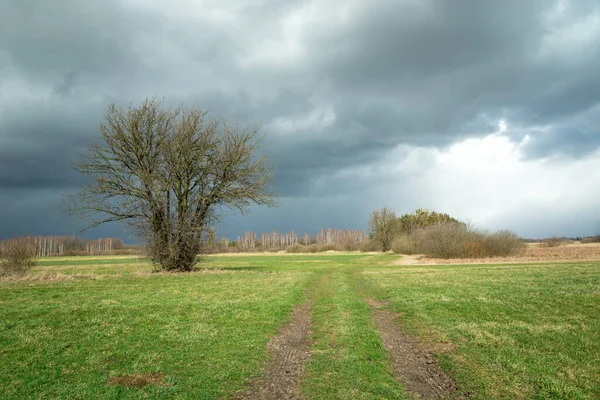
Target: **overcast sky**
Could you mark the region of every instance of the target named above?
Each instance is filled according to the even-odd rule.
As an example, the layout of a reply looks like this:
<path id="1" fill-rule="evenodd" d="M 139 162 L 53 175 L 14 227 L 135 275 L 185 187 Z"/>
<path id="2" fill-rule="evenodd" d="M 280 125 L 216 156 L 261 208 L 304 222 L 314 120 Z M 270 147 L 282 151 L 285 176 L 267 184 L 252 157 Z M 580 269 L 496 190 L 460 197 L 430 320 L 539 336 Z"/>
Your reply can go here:
<path id="1" fill-rule="evenodd" d="M 73 189 L 83 181 L 69 166 L 88 142 L 98 136 L 97 127 L 109 104 L 128 105 L 156 95 L 165 97 L 167 103 L 197 105 L 243 124 L 260 123 L 266 135 L 265 149 L 277 164 L 274 187 L 280 196 L 280 207 L 252 209 L 251 215 L 226 217 L 219 233 L 234 238 L 248 230 L 314 232 L 326 227 L 364 229 L 371 209 L 386 205 L 403 214 L 425 206 L 491 229 L 510 229 L 525 237 L 568 236 L 600 234 L 600 8 L 599 0 L 558 1 L 544 0 L 463 1 L 429 0 L 305 0 L 229 0 L 152 2 L 143 0 L 0 0 L 0 236 L 77 234 L 78 226 L 57 210 L 61 192 Z M 118 235 L 130 242 L 119 226 L 107 226 L 86 232 L 87 237 Z"/>

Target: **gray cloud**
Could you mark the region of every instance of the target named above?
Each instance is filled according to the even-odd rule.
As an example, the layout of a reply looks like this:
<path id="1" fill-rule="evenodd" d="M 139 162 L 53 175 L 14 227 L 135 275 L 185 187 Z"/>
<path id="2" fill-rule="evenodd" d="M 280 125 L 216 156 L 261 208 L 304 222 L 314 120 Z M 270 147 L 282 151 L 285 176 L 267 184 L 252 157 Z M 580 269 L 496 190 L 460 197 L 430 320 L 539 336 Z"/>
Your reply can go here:
<path id="1" fill-rule="evenodd" d="M 298 222 L 315 229 L 339 220 L 307 211 L 328 196 L 348 196 L 341 203 L 370 188 L 372 203 L 386 203 L 386 193 L 374 189 L 391 179 L 363 174 L 381 168 L 381 161 L 394 147 L 405 146 L 447 149 L 459 141 L 497 131 L 500 119 L 509 126 L 505 134 L 519 141 L 528 136 L 521 155 L 532 160 L 555 156 L 586 157 L 600 147 L 600 79 L 597 71 L 600 60 L 600 7 L 597 1 L 508 1 L 496 2 L 464 1 L 457 4 L 439 0 L 366 2 L 361 0 L 325 2 L 276 1 L 195 3 L 184 0 L 165 5 L 126 0 L 47 3 L 7 0 L 0 2 L 0 188 L 3 204 L 23 202 L 33 196 L 49 199 L 30 204 L 41 220 L 17 228 L 17 216 L 0 210 L 0 237 L 28 231 L 68 230 L 65 217 L 50 217 L 50 197 L 83 181 L 69 169 L 78 152 L 97 135 L 96 128 L 109 103 L 130 104 L 152 95 L 165 96 L 167 104 L 196 104 L 244 124 L 260 122 L 267 135 L 265 147 L 277 165 L 276 190 L 285 197 L 284 210 L 295 204 L 300 215 L 283 224 L 274 213 L 264 219 L 291 228 Z M 349 206 L 335 205 L 335 214 L 354 213 Z M 411 157 L 408 151 L 395 153 L 398 163 Z M 362 174 L 332 181 L 347 170 Z M 411 177 L 399 176 L 398 186 Z M 225 228 L 234 235 L 236 227 Z"/>

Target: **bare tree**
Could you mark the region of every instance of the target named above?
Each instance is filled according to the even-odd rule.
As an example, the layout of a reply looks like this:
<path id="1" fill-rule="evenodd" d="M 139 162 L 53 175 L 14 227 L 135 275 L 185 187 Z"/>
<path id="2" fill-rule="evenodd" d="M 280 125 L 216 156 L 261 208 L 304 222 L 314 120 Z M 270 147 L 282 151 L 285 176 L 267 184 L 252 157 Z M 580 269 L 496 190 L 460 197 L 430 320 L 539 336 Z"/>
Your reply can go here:
<path id="1" fill-rule="evenodd" d="M 258 128 L 238 130 L 236 126 L 219 119 L 209 118 L 208 113 L 197 108 L 164 109 L 160 101 L 150 99 L 124 110 L 112 104 L 99 128 L 103 141 L 90 145 L 75 169 L 91 178 L 91 182 L 72 195 L 73 202 L 69 208 L 73 214 L 92 221 L 90 227 L 113 221 L 126 221 L 134 231 L 148 245 L 152 259 L 163 270 L 189 271 L 193 269 L 207 234 L 225 208 L 244 213 L 251 204 L 274 205 L 274 196 L 268 189 L 273 170 L 266 156 L 258 157 L 260 138 Z"/>
<path id="2" fill-rule="evenodd" d="M 392 242 L 398 231 L 398 227 L 396 215 L 394 211 L 384 206 L 382 209 L 377 209 L 372 212 L 369 221 L 369 233 L 374 241 L 381 245 L 384 252 L 390 250 Z"/>

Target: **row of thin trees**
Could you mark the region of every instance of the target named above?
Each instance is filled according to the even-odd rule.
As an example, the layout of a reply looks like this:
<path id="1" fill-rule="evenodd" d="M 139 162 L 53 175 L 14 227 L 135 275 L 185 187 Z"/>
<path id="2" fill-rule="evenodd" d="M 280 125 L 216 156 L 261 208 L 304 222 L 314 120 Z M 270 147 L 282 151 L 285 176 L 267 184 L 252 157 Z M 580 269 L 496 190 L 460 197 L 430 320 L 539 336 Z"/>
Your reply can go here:
<path id="1" fill-rule="evenodd" d="M 293 231 L 285 233 L 280 233 L 276 231 L 268 233 L 263 233 L 260 237 L 254 232 L 245 232 L 243 236 L 238 237 L 236 243 L 237 247 L 242 251 L 246 251 L 259 248 L 265 250 L 280 249 L 299 244 L 305 245 L 318 244 L 347 244 L 362 243 L 368 240 L 368 236 L 362 230 L 341 230 L 329 228 L 327 229 L 321 229 L 314 237 L 307 233 L 299 236 Z M 229 241 L 225 240 L 225 247 L 231 245 Z"/>
<path id="2" fill-rule="evenodd" d="M 232 242 L 227 239 L 221 239 L 220 244 L 226 248 L 235 246 L 241 251 L 251 251 L 255 249 L 267 250 L 282 249 L 299 244 L 307 246 L 314 244 L 338 244 L 342 245 L 363 243 L 370 238 L 361 230 L 342 230 L 329 228 L 322 229 L 313 236 L 307 233 L 299 237 L 294 231 L 282 233 L 276 231 L 263 233 L 259 236 L 254 232 L 245 232 L 243 236 L 238 237 L 236 242 Z M 5 254 L 15 240 L 27 242 L 35 257 L 43 257 L 74 253 L 94 255 L 124 248 L 123 242 L 118 238 L 104 238 L 93 240 L 84 239 L 74 236 L 31 236 L 12 239 L 0 240 L 0 257 Z M 215 243 L 216 239 L 214 230 L 209 235 L 209 242 Z"/>
<path id="3" fill-rule="evenodd" d="M 65 254 L 72 252 L 83 253 L 87 253 L 91 255 L 105 253 L 109 251 L 120 249 L 124 247 L 122 241 L 118 238 L 104 238 L 93 240 L 88 240 L 73 236 L 34 236 L 30 237 L 26 237 L 10 239 L 0 241 L 0 256 L 8 251 L 14 241 L 26 241 L 35 254 L 35 257 L 44 257 Z"/>

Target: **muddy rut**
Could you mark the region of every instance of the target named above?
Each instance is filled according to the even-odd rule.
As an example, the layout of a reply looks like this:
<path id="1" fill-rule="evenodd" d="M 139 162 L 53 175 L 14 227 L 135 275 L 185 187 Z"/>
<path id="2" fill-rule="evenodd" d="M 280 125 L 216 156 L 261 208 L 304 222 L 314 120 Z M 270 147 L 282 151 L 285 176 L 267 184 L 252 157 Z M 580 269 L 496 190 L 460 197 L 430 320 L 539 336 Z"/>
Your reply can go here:
<path id="1" fill-rule="evenodd" d="M 263 375 L 251 381 L 247 390 L 232 398 L 242 400 L 259 399 L 263 400 L 272 399 L 301 399 L 299 383 L 299 378 L 306 364 L 311 358 L 310 306 L 308 302 L 294 308 L 291 315 L 291 321 L 279 331 L 277 335 L 272 338 L 268 345 L 269 359 Z"/>
<path id="2" fill-rule="evenodd" d="M 382 308 L 388 304 L 366 299 L 372 310 L 378 333 L 382 340 L 384 346 L 392 360 L 392 367 L 396 377 L 406 388 L 410 392 L 418 398 L 429 399 L 449 399 L 459 398 L 455 382 L 438 365 L 437 361 L 432 354 L 433 350 L 426 347 L 415 338 L 401 331 L 395 323 L 398 314 Z"/>

